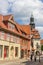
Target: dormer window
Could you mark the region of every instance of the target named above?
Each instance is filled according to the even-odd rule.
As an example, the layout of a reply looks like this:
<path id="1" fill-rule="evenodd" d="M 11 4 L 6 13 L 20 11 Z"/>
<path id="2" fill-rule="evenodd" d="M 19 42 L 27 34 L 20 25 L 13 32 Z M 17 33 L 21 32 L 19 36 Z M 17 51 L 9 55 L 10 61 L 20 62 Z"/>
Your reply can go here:
<path id="1" fill-rule="evenodd" d="M 11 28 L 9 29 L 14 30 L 15 26 L 11 23 L 8 23 L 8 28 Z"/>

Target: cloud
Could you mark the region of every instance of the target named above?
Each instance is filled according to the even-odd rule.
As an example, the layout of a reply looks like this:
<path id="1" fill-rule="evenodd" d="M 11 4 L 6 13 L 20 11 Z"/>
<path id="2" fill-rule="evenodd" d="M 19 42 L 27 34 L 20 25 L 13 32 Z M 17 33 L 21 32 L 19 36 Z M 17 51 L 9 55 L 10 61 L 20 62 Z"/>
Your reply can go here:
<path id="1" fill-rule="evenodd" d="M 43 27 L 36 27 L 36 28 L 39 32 L 43 34 Z"/>
<path id="2" fill-rule="evenodd" d="M 34 18 L 35 18 L 35 23 L 37 26 L 40 26 L 41 25 L 43 26 L 42 22 L 43 23 L 43 2 L 41 0 L 0 0 L 0 12 L 1 14 L 9 14 L 9 13 L 12 13 L 14 15 L 15 21 L 16 19 L 21 19 L 23 21 L 22 23 L 24 23 L 25 24 L 25 22 L 27 23 L 29 23 L 30 20 L 29 19 L 31 15 L 31 14 L 33 12 Z M 24 21 L 26 21 L 24 22 Z M 39 23 L 37 24 L 37 23 Z"/>
<path id="3" fill-rule="evenodd" d="M 40 0 L 0 0 L 0 14 L 5 14 L 3 15 L 9 14 L 13 14 L 14 16 L 14 18 L 18 23 L 23 24 L 29 24 L 30 20 L 31 13 L 33 12 L 34 18 L 35 18 L 35 22 L 36 26 L 39 26 L 37 28 L 42 36 L 43 32 L 43 28 L 42 30 L 43 27 L 39 27 L 42 26 L 43 26 L 43 2 Z"/>
<path id="4" fill-rule="evenodd" d="M 8 2 L 6 1 L 8 0 L 0 0 L 0 14 L 7 14 L 9 7 L 8 9 L 9 5 Z"/>
<path id="5" fill-rule="evenodd" d="M 43 39 L 43 27 L 38 27 L 40 26 L 36 27 L 36 28 L 39 32 L 42 39 Z"/>
<path id="6" fill-rule="evenodd" d="M 35 19 L 35 23 L 36 23 L 36 25 L 38 26 L 38 25 L 40 26 L 40 25 L 43 25 L 42 23 L 43 23 L 43 3 L 40 0 L 36 0 L 34 1 L 34 0 L 17 0 L 13 3 L 13 5 L 12 5 L 12 10 L 14 15 L 15 15 L 15 18 L 20 18 L 22 20 L 23 17 L 25 20 L 23 20 L 23 22 L 25 24 L 25 22 L 24 21 L 26 21 L 27 20 L 29 22 L 30 21 L 29 19 L 31 15 L 31 12 L 33 12 L 33 14 Z M 28 20 L 27 20 L 27 17 L 28 17 Z M 37 24 L 37 23 L 39 23 Z M 29 21 L 28 20 L 29 20 Z"/>

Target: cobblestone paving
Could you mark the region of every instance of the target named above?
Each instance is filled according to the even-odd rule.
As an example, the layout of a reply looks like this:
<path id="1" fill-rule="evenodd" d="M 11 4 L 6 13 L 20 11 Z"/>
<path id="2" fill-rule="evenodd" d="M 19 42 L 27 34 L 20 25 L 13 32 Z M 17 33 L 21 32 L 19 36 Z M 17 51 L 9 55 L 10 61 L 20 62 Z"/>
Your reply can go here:
<path id="1" fill-rule="evenodd" d="M 22 59 L 23 60 L 18 60 L 6 61 L 0 61 L 0 65 L 43 65 L 43 57 L 39 63 L 38 59 L 35 63 L 35 61 L 31 61 Z"/>

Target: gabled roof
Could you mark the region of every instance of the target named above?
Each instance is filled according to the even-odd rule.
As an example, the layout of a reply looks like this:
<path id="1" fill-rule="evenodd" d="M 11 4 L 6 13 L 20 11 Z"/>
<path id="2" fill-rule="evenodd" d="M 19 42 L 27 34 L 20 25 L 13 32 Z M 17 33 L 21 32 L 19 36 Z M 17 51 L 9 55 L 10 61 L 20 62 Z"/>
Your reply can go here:
<path id="1" fill-rule="evenodd" d="M 30 33 L 30 27 L 27 27 L 26 25 L 24 29 L 23 27 L 10 18 L 12 18 L 12 15 L 1 16 L 3 17 L 3 20 L 0 21 L 0 28 L 6 29 L 5 30 L 8 32 L 8 31 L 12 33 L 14 33 L 20 36 L 26 38 L 26 39 L 30 39 L 30 37 L 27 37 L 27 35 L 24 36 L 21 32 L 21 29 L 24 32 L 28 34 Z M 15 29 L 14 30 L 10 30 L 8 27 L 6 27 L 6 25 L 3 23 L 3 20 L 6 22 L 8 21 L 8 22 L 11 22 L 12 24 L 16 25 L 17 28 L 18 30 L 18 31 Z M 27 27 L 27 30 L 25 29 Z M 18 31 L 20 31 L 18 32 Z M 28 30 L 29 30 L 29 31 Z"/>
<path id="2" fill-rule="evenodd" d="M 21 25 L 14 21 L 13 16 L 14 15 L 4 15 L 6 16 L 0 15 L 0 28 L 2 28 L 8 31 L 16 34 L 20 36 L 25 38 L 30 39 L 30 35 L 32 34 L 34 36 L 32 37 L 36 39 L 37 37 L 37 39 L 40 38 L 39 32 L 35 29 L 31 29 L 33 30 L 31 31 L 30 25 Z M 6 26 L 3 22 L 3 21 L 12 23 L 13 24 L 17 27 L 18 31 L 15 29 L 13 31 L 6 27 Z M 27 34 L 25 36 L 21 33 L 23 32 Z"/>

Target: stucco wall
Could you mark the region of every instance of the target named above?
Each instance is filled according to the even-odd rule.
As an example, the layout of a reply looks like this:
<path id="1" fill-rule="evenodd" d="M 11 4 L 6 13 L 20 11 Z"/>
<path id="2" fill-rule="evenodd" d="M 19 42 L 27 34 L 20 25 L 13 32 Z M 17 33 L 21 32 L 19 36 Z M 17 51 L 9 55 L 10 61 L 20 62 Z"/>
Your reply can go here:
<path id="1" fill-rule="evenodd" d="M 40 41 L 40 39 L 33 39 L 34 50 L 35 49 L 36 51 L 37 42 L 39 46 L 41 46 Z"/>
<path id="2" fill-rule="evenodd" d="M 20 58 L 20 44 L 8 42 L 6 41 L 0 40 L 0 45 L 2 45 L 3 46 L 2 57 L 3 58 L 0 58 L 1 60 L 5 59 L 3 60 L 8 59 L 16 59 Z M 9 47 L 9 57 L 5 58 L 4 57 L 4 46 L 10 46 Z M 15 57 L 15 51 L 15 47 L 18 47 L 18 57 Z M 12 52 L 11 51 L 10 49 L 13 45 L 14 49 Z M 11 53 L 12 53 L 13 56 L 11 56 Z"/>

